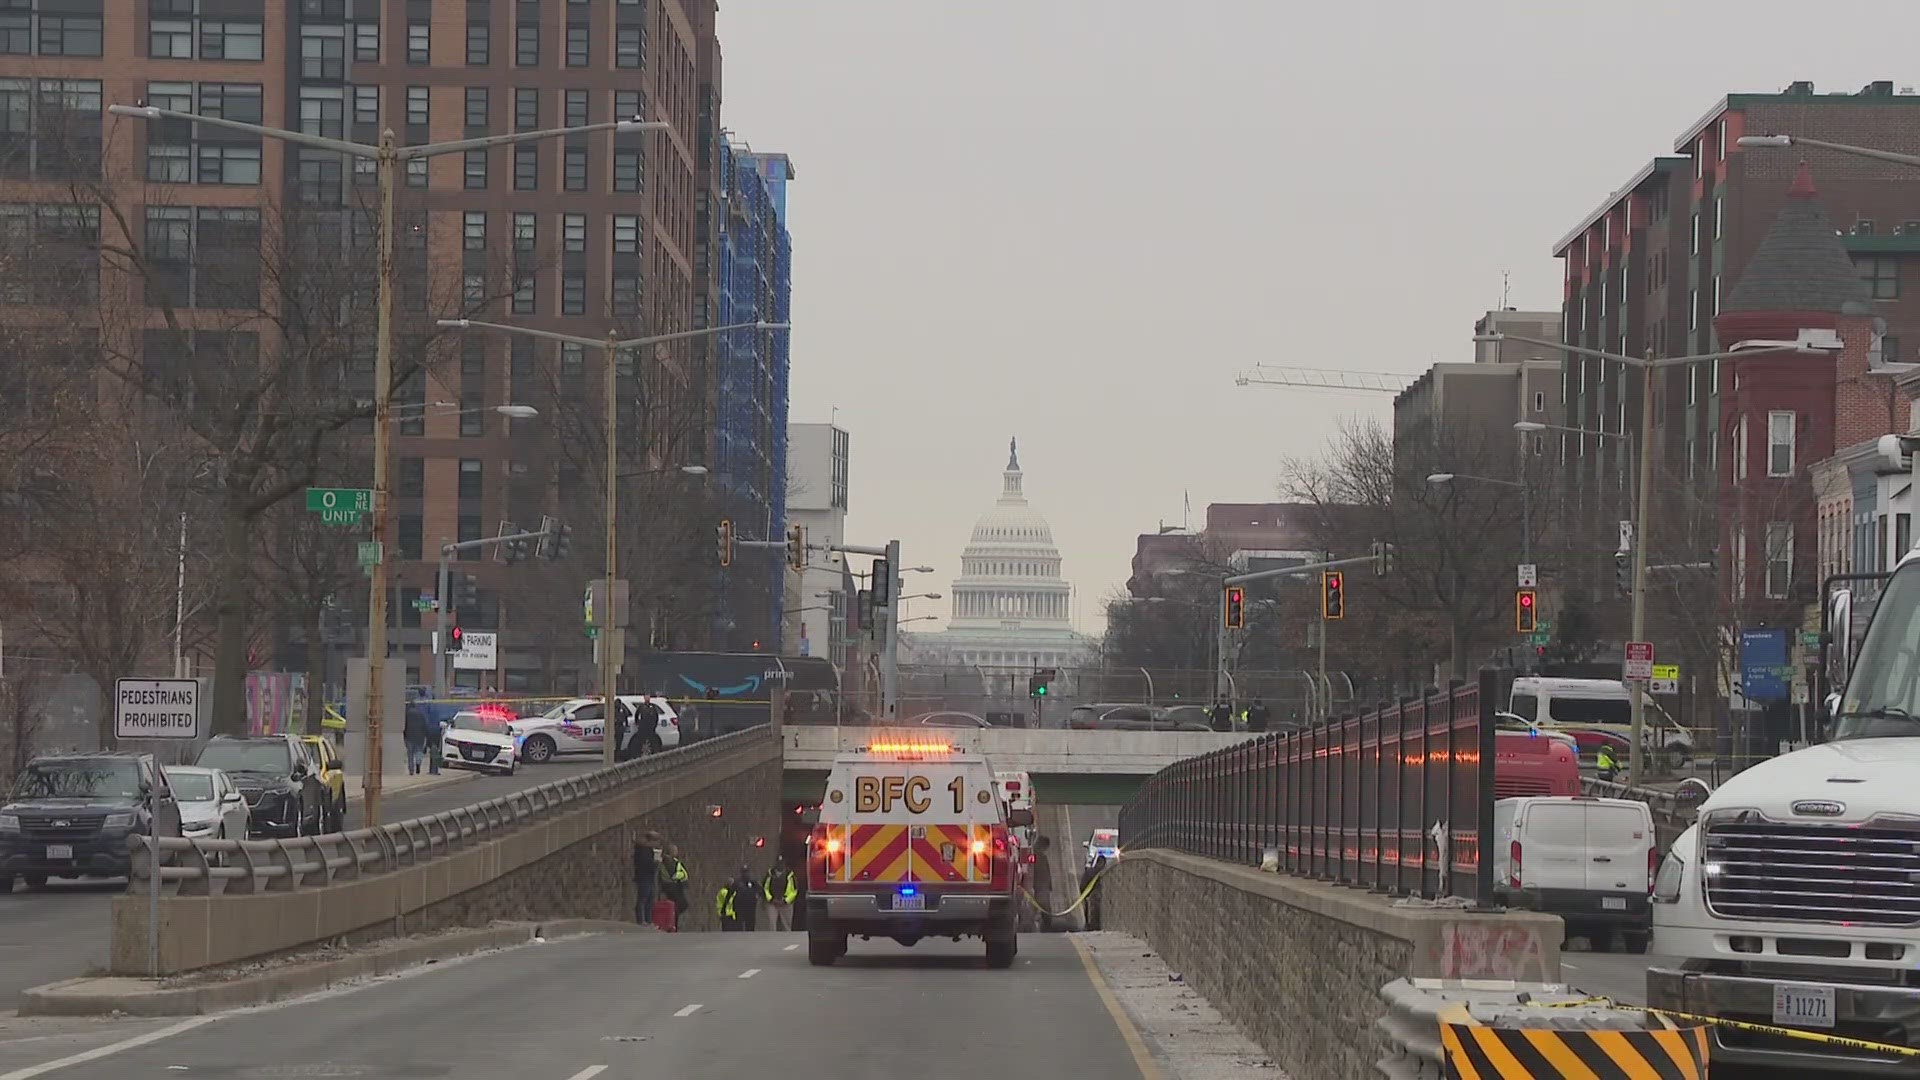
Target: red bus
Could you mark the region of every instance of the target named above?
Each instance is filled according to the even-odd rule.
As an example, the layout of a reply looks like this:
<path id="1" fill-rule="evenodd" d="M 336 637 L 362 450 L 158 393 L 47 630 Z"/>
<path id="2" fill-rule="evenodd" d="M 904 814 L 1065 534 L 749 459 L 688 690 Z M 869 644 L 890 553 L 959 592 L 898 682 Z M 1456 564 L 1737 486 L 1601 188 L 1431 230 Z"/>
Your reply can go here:
<path id="1" fill-rule="evenodd" d="M 1580 794 L 1580 775 L 1575 751 L 1562 740 L 1543 734 L 1496 731 L 1494 798 L 1499 799 L 1524 796 L 1568 796 Z"/>

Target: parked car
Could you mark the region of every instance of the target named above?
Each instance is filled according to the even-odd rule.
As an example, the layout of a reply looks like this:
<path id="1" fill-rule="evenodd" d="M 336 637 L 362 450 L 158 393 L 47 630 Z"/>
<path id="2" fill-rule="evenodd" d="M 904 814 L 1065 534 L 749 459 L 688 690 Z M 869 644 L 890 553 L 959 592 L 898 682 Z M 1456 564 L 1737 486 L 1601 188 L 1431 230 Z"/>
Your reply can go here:
<path id="1" fill-rule="evenodd" d="M 344 762 L 331 740 L 323 736 L 308 735 L 300 737 L 309 757 L 311 766 L 327 793 L 327 818 L 323 825 L 322 832 L 334 832 L 344 828 L 347 806 L 347 797 Z"/>
<path id="2" fill-rule="evenodd" d="M 250 834 L 254 837 L 282 838 L 321 833 L 328 817 L 326 788 L 314 771 L 298 736 L 285 734 L 252 737 L 216 736 L 204 745 L 195 764 L 226 771 L 239 788 L 250 809 Z"/>
<path id="3" fill-rule="evenodd" d="M 907 718 L 903 723 L 907 726 L 921 726 L 978 730 L 993 727 L 983 716 L 961 712 L 944 711 L 926 713 Z"/>
<path id="4" fill-rule="evenodd" d="M 459 768 L 511 776 L 515 774 L 519 757 L 519 752 L 515 737 L 506 731 L 483 726 L 469 713 L 457 714 L 442 736 L 442 766 L 448 768 Z M 461 718 L 470 718 L 464 725 Z"/>
<path id="5" fill-rule="evenodd" d="M 532 764 L 541 764 L 561 755 L 602 753 L 605 739 L 604 701 L 600 698 L 575 698 L 560 703 L 538 716 L 516 720 L 509 725 L 508 732 L 516 741 L 520 759 Z M 661 717 L 654 733 L 656 749 L 677 748 L 681 740 L 679 717 L 665 697 L 630 695 L 617 699 L 629 708 L 636 708 L 642 700 L 650 700 L 660 709 Z"/>
<path id="6" fill-rule="evenodd" d="M 181 812 L 163 771 L 151 754 L 117 753 L 48 755 L 31 760 L 15 780 L 9 801 L 0 806 L 0 895 L 11 893 L 14 877 L 23 878 L 30 889 L 42 888 L 50 877 L 109 877 L 130 873 L 129 835 L 181 836 Z"/>
<path id="7" fill-rule="evenodd" d="M 1142 704 L 1106 703 L 1075 706 L 1068 714 L 1068 728 L 1079 730 L 1143 730 L 1152 728 L 1156 711 L 1154 706 Z"/>
<path id="8" fill-rule="evenodd" d="M 164 771 L 180 809 L 183 835 L 190 838 L 243 840 L 247 838 L 249 829 L 249 810 L 240 790 L 223 770 L 193 766 L 165 766 Z"/>

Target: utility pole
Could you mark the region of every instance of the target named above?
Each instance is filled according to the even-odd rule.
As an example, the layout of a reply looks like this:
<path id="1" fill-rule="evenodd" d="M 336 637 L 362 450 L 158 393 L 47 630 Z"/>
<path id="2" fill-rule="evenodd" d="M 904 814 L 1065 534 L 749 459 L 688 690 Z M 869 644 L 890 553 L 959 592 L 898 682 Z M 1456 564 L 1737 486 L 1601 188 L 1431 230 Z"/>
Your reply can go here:
<path id="1" fill-rule="evenodd" d="M 605 506 L 606 522 L 604 555 L 607 605 L 610 613 L 619 610 L 615 599 L 617 547 L 617 382 L 618 336 L 610 327 L 603 352 L 605 413 Z M 604 698 L 603 739 L 603 765 L 612 766 L 617 758 L 616 689 L 615 681 L 624 651 L 624 626 L 607 625 L 599 638 L 601 658 L 601 687 Z M 618 621 L 609 617 L 610 625 Z"/>
<path id="2" fill-rule="evenodd" d="M 1646 641 L 1646 605 L 1645 601 L 1650 527 L 1650 497 L 1654 411 L 1655 367 L 1642 368 L 1643 417 L 1639 458 L 1639 485 L 1634 536 L 1632 616 L 1632 641 Z M 1629 781 L 1637 786 L 1644 783 L 1643 763 L 1644 715 L 1646 688 L 1644 681 L 1634 680 L 1630 687 L 1630 716 Z"/>
<path id="3" fill-rule="evenodd" d="M 395 133 L 389 126 L 380 133 L 376 162 L 380 215 L 377 254 L 377 334 L 374 378 L 372 536 L 376 544 L 385 544 L 389 509 L 388 459 L 390 455 L 392 376 L 392 330 L 395 281 L 396 184 L 399 158 Z M 388 610 L 388 561 L 383 550 L 370 569 L 366 743 L 363 783 L 363 813 L 367 822 L 378 823 L 383 780 L 384 698 Z"/>

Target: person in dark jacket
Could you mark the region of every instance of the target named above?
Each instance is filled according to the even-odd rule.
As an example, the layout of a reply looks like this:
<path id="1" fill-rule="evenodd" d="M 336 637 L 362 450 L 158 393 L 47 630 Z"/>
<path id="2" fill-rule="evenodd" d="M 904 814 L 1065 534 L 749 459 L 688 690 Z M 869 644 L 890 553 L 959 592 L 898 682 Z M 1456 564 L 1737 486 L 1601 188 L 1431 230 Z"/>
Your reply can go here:
<path id="1" fill-rule="evenodd" d="M 737 893 L 736 907 L 741 931 L 755 931 L 761 892 L 761 884 L 754 879 L 748 866 L 742 866 L 734 882 Z"/>
<path id="2" fill-rule="evenodd" d="M 1230 705 L 1225 697 L 1221 697 L 1209 711 L 1209 715 L 1212 729 L 1219 732 L 1231 731 L 1233 727 L 1232 710 Z"/>
<path id="3" fill-rule="evenodd" d="M 782 857 L 778 856 L 762 886 L 761 894 L 768 906 L 771 926 L 777 931 L 792 931 L 792 907 L 798 895 L 798 888 L 795 876 Z"/>
<path id="4" fill-rule="evenodd" d="M 410 775 L 420 774 L 423 757 L 429 738 L 429 720 L 423 708 L 418 703 L 408 703 L 404 715 L 403 738 L 407 753 L 408 771 Z"/>
<path id="5" fill-rule="evenodd" d="M 1270 719 L 1270 712 L 1262 699 L 1256 698 L 1247 712 L 1248 729 L 1253 732 L 1263 732 L 1267 730 Z"/>
<path id="6" fill-rule="evenodd" d="M 647 830 L 637 839 L 632 852 L 632 869 L 636 892 L 635 922 L 640 925 L 650 925 L 659 883 L 659 865 L 657 852 L 660 836 L 656 831 Z"/>
<path id="7" fill-rule="evenodd" d="M 688 894 L 689 870 L 680 856 L 677 844 L 667 843 L 664 848 L 659 867 L 659 877 L 663 895 L 674 904 L 677 924 L 690 905 Z"/>

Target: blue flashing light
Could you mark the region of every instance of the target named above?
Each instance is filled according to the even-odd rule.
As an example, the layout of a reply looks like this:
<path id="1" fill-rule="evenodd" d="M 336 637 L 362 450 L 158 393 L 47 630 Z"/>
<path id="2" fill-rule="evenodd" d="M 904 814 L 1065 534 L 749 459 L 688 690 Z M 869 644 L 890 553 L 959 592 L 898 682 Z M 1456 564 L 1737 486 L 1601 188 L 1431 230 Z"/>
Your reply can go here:
<path id="1" fill-rule="evenodd" d="M 917 887 L 910 885 L 900 886 L 899 895 L 904 896 L 912 896 L 917 895 Z"/>

